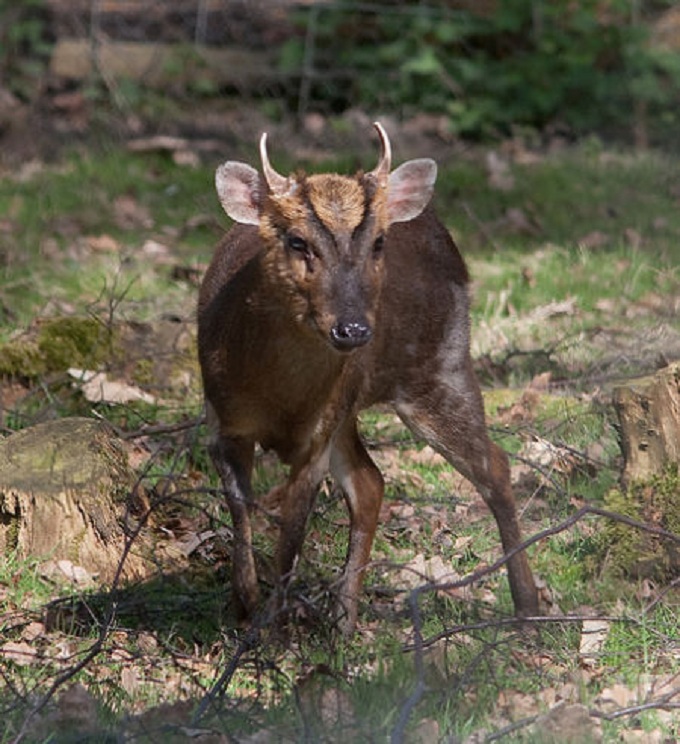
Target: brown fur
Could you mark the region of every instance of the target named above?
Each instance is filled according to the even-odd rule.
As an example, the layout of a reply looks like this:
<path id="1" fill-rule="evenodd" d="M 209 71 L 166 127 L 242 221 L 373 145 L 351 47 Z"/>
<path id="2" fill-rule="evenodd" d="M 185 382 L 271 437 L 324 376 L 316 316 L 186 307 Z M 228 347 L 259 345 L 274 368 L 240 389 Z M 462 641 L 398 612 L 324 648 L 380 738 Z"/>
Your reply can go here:
<path id="1" fill-rule="evenodd" d="M 387 194 L 368 176 L 344 177 L 336 174 L 301 177 L 286 195 L 265 197 L 259 226 L 235 225 L 218 247 L 199 296 L 199 353 L 213 438 L 211 450 L 234 522 L 233 587 L 238 610 L 252 616 L 259 599 L 249 518 L 252 497 L 250 479 L 255 442 L 274 450 L 291 469 L 287 482 L 276 490 L 281 504 L 281 527 L 277 558 L 282 591 L 291 576 L 304 539 L 305 526 L 319 483 L 329 469 L 345 493 L 351 519 L 347 560 L 337 599 L 343 631 L 350 632 L 356 624 L 358 595 L 376 529 L 384 481 L 357 434 L 356 418 L 361 409 L 377 403 L 391 403 L 410 428 L 427 440 L 477 486 L 496 518 L 505 551 L 513 550 L 521 541 L 510 484 L 507 457 L 487 436 L 481 396 L 469 355 L 469 307 L 466 266 L 450 237 L 429 206 L 416 218 L 387 226 Z M 519 552 L 507 564 L 511 588 L 518 614 L 536 614 L 536 591 L 525 554 Z M 372 335 L 348 351 L 338 350 L 329 339 L 338 327 L 368 329 Z M 290 235 L 305 239 L 309 253 L 290 248 Z"/>

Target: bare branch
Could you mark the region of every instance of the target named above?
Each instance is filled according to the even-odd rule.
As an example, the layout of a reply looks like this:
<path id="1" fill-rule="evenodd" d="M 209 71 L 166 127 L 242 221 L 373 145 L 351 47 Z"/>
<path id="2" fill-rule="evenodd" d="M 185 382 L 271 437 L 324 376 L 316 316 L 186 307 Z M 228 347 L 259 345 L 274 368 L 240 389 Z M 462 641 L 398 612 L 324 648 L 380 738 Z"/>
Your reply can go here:
<path id="1" fill-rule="evenodd" d="M 649 710 L 680 710 L 680 701 L 675 702 L 671 702 L 676 696 L 680 695 L 680 686 L 677 686 L 667 693 L 654 700 L 648 702 L 622 708 L 610 713 L 603 713 L 596 710 L 588 711 L 591 716 L 610 721 L 626 716 L 633 715 Z"/>

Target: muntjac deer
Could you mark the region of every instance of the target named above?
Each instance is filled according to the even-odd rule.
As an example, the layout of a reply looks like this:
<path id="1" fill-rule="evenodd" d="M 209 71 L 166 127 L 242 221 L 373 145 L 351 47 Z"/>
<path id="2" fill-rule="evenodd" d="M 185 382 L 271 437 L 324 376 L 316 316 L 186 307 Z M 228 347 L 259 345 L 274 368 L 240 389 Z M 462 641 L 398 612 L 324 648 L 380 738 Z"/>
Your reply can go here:
<path id="1" fill-rule="evenodd" d="M 198 312 L 198 344 L 211 436 L 210 453 L 221 480 L 233 523 L 233 593 L 239 615 L 251 617 L 259 601 L 250 516 L 252 505 L 251 475 L 255 443 L 274 451 L 290 468 L 286 484 L 276 489 L 281 511 L 276 561 L 282 588 L 291 579 L 303 542 L 306 524 L 319 484 L 329 471 L 343 491 L 350 514 L 349 547 L 338 594 L 339 624 L 347 635 L 355 629 L 359 593 L 377 525 L 384 487 L 382 476 L 363 445 L 357 429 L 357 413 L 373 404 L 390 403 L 407 426 L 426 441 L 476 486 L 495 517 L 506 553 L 521 543 L 506 454 L 488 438 L 481 394 L 470 360 L 468 274 L 462 258 L 450 236 L 429 205 L 436 177 L 436 163 L 429 159 L 410 160 L 391 172 L 391 146 L 383 126 L 375 123 L 383 151 L 374 171 L 348 176 L 334 174 L 282 176 L 272 168 L 267 154 L 265 133 L 261 139 L 262 176 L 248 164 L 229 161 L 217 168 L 216 187 L 223 209 L 236 223 L 219 245 L 201 287 Z M 525 553 L 517 552 L 508 561 L 509 584 L 518 616 L 536 615 L 537 592 Z"/>

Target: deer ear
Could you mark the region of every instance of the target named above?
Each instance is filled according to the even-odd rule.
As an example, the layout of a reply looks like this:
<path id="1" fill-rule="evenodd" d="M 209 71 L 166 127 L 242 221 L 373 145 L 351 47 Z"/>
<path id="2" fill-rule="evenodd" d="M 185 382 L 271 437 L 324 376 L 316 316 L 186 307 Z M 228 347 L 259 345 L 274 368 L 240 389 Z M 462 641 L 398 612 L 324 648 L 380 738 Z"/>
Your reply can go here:
<path id="1" fill-rule="evenodd" d="M 217 168 L 215 179 L 216 188 L 221 205 L 230 218 L 237 222 L 245 224 L 258 225 L 260 216 L 260 204 L 261 182 L 259 173 L 252 167 L 244 163 L 233 161 L 228 161 Z"/>
<path id="2" fill-rule="evenodd" d="M 431 199 L 437 174 L 437 165 L 432 159 L 418 159 L 405 162 L 390 174 L 387 187 L 388 191 L 387 205 L 389 223 L 409 221 L 419 215 L 425 208 Z"/>

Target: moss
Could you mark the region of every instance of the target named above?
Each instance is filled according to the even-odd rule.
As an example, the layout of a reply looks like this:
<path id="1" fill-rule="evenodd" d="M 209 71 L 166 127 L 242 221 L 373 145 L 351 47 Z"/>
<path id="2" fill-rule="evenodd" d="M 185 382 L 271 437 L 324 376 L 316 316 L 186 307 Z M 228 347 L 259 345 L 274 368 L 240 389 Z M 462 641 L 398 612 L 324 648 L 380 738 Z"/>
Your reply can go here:
<path id="1" fill-rule="evenodd" d="M 113 348 L 112 334 L 104 325 L 94 318 L 69 317 L 48 320 L 40 323 L 36 331 L 32 332 L 21 338 L 10 341 L 0 346 L 0 375 L 33 379 L 47 373 L 63 371 L 71 367 L 90 367 L 99 365 L 111 355 Z"/>
<path id="2" fill-rule="evenodd" d="M 136 361 L 132 377 L 133 381 L 139 385 L 149 385 L 153 383 L 155 379 L 155 370 L 153 361 L 149 359 L 141 359 Z"/>
<path id="3" fill-rule="evenodd" d="M 618 578 L 624 577 L 664 579 L 680 568 L 680 551 L 675 543 L 648 532 L 630 527 L 612 520 L 601 533 L 598 540 L 600 561 L 605 573 Z M 608 510 L 654 527 L 680 535 L 680 475 L 677 464 L 668 467 L 664 473 L 649 480 L 631 484 L 625 492 L 614 488 L 605 498 L 605 506 Z"/>
<path id="4" fill-rule="evenodd" d="M 12 509 L 7 502 L 7 498 L 5 494 L 0 491 L 0 545 L 6 555 L 15 550 L 18 545 L 21 520 L 21 512 L 19 506 L 15 503 Z"/>
<path id="5" fill-rule="evenodd" d="M 35 378 L 45 373 L 47 369 L 44 357 L 37 343 L 32 339 L 17 339 L 0 346 L 0 375 L 10 377 L 20 377 Z"/>
<path id="6" fill-rule="evenodd" d="M 81 561 L 81 549 L 87 536 L 87 529 L 83 529 L 73 535 L 68 545 L 68 559 L 76 565 L 79 565 Z"/>
<path id="7" fill-rule="evenodd" d="M 104 325 L 94 318 L 69 317 L 48 321 L 41 325 L 38 334 L 38 345 L 45 359 L 48 371 L 60 371 L 72 366 L 92 366 L 104 360 L 111 351 L 111 333 Z"/>

